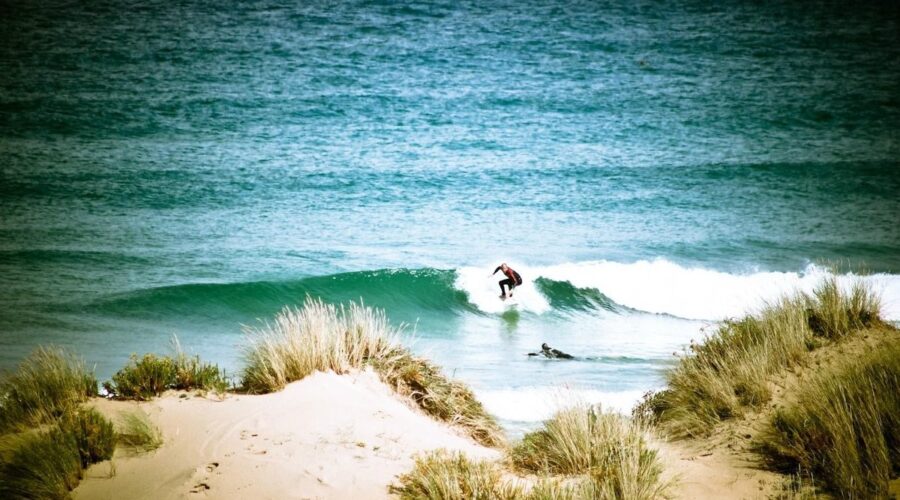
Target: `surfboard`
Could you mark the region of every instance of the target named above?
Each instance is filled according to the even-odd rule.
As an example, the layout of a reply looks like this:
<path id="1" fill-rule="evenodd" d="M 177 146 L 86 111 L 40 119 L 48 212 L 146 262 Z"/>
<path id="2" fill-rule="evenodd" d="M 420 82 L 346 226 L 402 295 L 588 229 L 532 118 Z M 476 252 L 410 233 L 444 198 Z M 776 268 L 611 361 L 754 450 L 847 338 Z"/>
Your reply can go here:
<path id="1" fill-rule="evenodd" d="M 504 298 L 503 297 L 499 297 L 506 307 L 509 307 L 514 306 L 518 304 L 518 301 L 516 296 L 508 296 Z"/>

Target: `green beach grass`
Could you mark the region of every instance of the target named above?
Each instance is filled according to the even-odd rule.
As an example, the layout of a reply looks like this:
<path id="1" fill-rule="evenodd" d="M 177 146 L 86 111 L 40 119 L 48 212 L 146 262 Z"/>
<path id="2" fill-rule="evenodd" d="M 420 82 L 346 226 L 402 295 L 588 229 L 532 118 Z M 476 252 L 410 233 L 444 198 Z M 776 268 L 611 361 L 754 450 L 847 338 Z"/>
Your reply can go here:
<path id="1" fill-rule="evenodd" d="M 816 374 L 802 384 L 802 391 L 797 400 L 777 410 L 771 419 L 767 430 L 757 441 L 757 449 L 777 468 L 789 472 L 799 469 L 809 471 L 832 491 L 842 498 L 885 498 L 888 494 L 888 481 L 900 472 L 900 363 L 900 340 L 886 344 L 883 349 L 844 359 L 827 371 Z"/>
<path id="2" fill-rule="evenodd" d="M 56 424 L 18 433 L 4 435 L 0 443 L 0 499 L 32 499 L 37 498 L 60 499 L 69 498 L 69 491 L 76 486 L 82 477 L 84 469 L 94 463 L 110 459 L 116 446 L 116 435 L 111 422 L 93 409 L 70 410 L 62 415 Z"/>
<path id="3" fill-rule="evenodd" d="M 83 360 L 71 353 L 55 347 L 40 347 L 20 364 L 17 371 L 0 379 L 0 434 L 33 427 L 56 420 L 91 397 L 97 395 L 97 381 L 92 372 L 87 369 Z"/>
<path id="4" fill-rule="evenodd" d="M 229 385 L 224 372 L 219 369 L 217 365 L 201 362 L 198 356 L 189 356 L 183 352 L 177 338 L 173 337 L 172 341 L 174 356 L 160 356 L 150 353 L 139 357 L 133 353 L 128 364 L 112 376 L 112 380 L 104 382 L 103 386 L 110 396 L 119 399 L 147 400 L 160 395 L 167 390 L 188 390 L 211 391 L 223 395 Z"/>
<path id="5" fill-rule="evenodd" d="M 140 452 L 146 452 L 154 450 L 163 445 L 163 437 L 160 430 L 155 426 L 143 412 L 137 410 L 122 415 L 122 426 L 118 433 L 118 443 L 124 446 L 129 447 Z"/>
<path id="6" fill-rule="evenodd" d="M 800 361 L 806 353 L 829 342 L 852 334 L 860 329 L 881 324 L 878 296 L 861 281 L 855 281 L 848 291 L 842 291 L 834 278 L 826 278 L 810 295 L 802 294 L 784 298 L 763 308 L 759 313 L 736 320 L 726 320 L 702 344 L 693 344 L 674 368 L 667 373 L 667 389 L 656 394 L 643 403 L 651 409 L 660 425 L 673 437 L 702 436 L 709 434 L 718 422 L 742 415 L 747 408 L 756 408 L 771 398 L 768 382 L 773 374 Z"/>
<path id="7" fill-rule="evenodd" d="M 637 416 L 647 416 L 673 437 L 705 437 L 722 421 L 742 416 L 748 409 L 761 409 L 772 397 L 770 384 L 783 370 L 803 367 L 811 352 L 818 349 L 829 363 L 818 363 L 810 375 L 798 378 L 776 407 L 765 409 L 766 429 L 754 438 L 754 448 L 764 461 L 781 472 L 797 475 L 800 471 L 826 490 L 842 498 L 886 498 L 889 481 L 900 473 L 900 337 L 896 329 L 881 319 L 879 296 L 860 279 L 843 289 L 834 278 L 826 278 L 810 293 L 786 297 L 743 319 L 726 321 L 703 344 L 693 345 L 668 374 L 668 389 L 647 396 L 632 412 Z M 840 347 L 855 339 L 855 350 L 845 351 Z M 804 495 L 810 495 L 810 486 L 797 486 Z"/>

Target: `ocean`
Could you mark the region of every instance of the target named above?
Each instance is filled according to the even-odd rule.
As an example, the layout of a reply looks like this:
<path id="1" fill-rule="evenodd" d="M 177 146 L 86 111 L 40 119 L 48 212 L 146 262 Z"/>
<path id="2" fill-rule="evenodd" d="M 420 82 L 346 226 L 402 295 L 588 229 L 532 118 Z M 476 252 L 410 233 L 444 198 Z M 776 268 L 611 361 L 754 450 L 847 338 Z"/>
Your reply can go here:
<path id="1" fill-rule="evenodd" d="M 135 352 L 167 352 L 172 335 L 187 349 L 239 376 L 244 325 L 255 326 L 310 296 L 336 303 L 354 300 L 385 309 L 393 324 L 405 324 L 404 342 L 474 388 L 486 407 L 511 430 L 527 428 L 548 417 L 558 403 L 576 399 L 626 411 L 643 393 L 664 385 L 663 373 L 690 340 L 700 340 L 723 318 L 741 316 L 792 290 L 809 290 L 830 272 L 846 283 L 861 273 L 883 296 L 885 318 L 900 322 L 900 9 L 895 1 L 852 6 L 835 2 L 381 2 L 226 1 L 3 2 L 0 16 L 0 369 L 11 369 L 38 344 L 56 344 L 78 351 L 106 379 Z M 506 261 L 525 278 L 513 307 L 500 301 L 494 267 Z M 578 357 L 570 361 L 527 357 L 544 342 Z"/>

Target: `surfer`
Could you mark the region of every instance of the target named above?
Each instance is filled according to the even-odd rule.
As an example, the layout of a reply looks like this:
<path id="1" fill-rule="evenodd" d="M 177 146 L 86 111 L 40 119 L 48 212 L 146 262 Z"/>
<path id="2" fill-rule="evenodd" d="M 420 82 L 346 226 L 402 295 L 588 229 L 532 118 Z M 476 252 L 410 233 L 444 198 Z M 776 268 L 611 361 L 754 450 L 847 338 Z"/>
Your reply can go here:
<path id="1" fill-rule="evenodd" d="M 507 279 L 501 280 L 499 284 L 501 291 L 501 298 L 504 299 L 508 297 L 512 297 L 512 293 L 514 288 L 521 285 L 523 281 L 520 275 L 505 263 L 501 263 L 501 265 L 496 268 L 492 275 L 496 274 L 496 272 L 501 271 L 507 276 Z M 509 289 L 508 295 L 504 287 L 508 285 Z"/>
<path id="2" fill-rule="evenodd" d="M 554 348 L 552 348 L 546 343 L 542 343 L 540 352 L 532 353 L 528 353 L 528 356 L 537 356 L 542 355 L 548 358 L 555 359 L 574 359 L 574 356 L 571 355 Z"/>

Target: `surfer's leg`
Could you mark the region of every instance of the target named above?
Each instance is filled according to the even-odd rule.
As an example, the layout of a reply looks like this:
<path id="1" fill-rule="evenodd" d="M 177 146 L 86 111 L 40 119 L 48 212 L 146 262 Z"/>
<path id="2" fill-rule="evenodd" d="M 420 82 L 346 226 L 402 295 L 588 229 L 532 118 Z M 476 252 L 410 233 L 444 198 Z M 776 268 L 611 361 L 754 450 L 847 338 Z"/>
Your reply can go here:
<path id="1" fill-rule="evenodd" d="M 501 291 L 501 297 L 506 297 L 507 294 L 504 285 L 509 286 L 511 292 L 512 286 L 512 281 L 509 279 L 506 279 L 502 280 L 498 283 L 500 287 Z"/>

